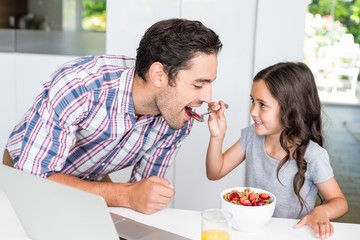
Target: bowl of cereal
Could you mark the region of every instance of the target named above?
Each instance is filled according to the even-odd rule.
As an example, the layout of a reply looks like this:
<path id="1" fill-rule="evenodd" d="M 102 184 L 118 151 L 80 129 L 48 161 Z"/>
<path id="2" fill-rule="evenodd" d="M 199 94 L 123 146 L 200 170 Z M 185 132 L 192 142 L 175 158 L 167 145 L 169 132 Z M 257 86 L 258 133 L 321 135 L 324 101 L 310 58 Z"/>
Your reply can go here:
<path id="1" fill-rule="evenodd" d="M 221 208 L 233 214 L 232 227 L 236 230 L 243 232 L 250 232 L 258 230 L 264 227 L 270 220 L 274 212 L 276 203 L 276 197 L 271 193 L 267 191 L 257 188 L 249 187 L 232 187 L 234 188 L 229 188 L 221 192 L 220 196 L 221 200 Z"/>

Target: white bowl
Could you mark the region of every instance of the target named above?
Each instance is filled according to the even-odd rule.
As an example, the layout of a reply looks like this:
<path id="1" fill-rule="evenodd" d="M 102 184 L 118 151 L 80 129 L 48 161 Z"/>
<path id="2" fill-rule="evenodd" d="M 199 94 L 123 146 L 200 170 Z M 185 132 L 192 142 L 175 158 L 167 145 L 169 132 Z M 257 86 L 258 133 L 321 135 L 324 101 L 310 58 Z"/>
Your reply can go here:
<path id="1" fill-rule="evenodd" d="M 232 222 L 232 227 L 236 230 L 243 232 L 250 232 L 258 230 L 264 227 L 268 223 L 272 216 L 275 208 L 276 202 L 276 197 L 271 193 L 267 191 L 261 189 L 249 187 L 253 193 L 267 193 L 270 197 L 271 203 L 266 205 L 260 206 L 245 206 L 232 203 L 224 199 L 224 195 L 234 190 L 242 192 L 247 188 L 245 187 L 232 187 L 234 188 L 229 188 L 221 192 L 220 196 L 221 200 L 221 208 L 229 212 L 233 215 Z"/>

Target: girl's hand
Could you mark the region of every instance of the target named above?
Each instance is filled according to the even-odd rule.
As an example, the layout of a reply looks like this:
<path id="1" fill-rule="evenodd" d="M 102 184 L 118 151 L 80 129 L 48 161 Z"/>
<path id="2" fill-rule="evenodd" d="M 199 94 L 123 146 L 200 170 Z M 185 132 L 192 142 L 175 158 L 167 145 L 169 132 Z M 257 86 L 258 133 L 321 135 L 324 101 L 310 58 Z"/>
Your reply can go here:
<path id="1" fill-rule="evenodd" d="M 325 239 L 333 235 L 334 234 L 334 230 L 333 226 L 330 222 L 329 218 L 326 213 L 327 212 L 320 210 L 322 209 L 314 208 L 314 210 L 309 214 L 303 217 L 295 226 L 295 228 L 299 228 L 305 225 L 309 226 L 313 229 L 314 233 L 317 238 Z"/>
<path id="2" fill-rule="evenodd" d="M 211 113 L 210 113 L 208 121 L 208 127 L 212 138 L 213 137 L 224 137 L 227 128 L 225 115 L 224 114 L 225 108 L 226 110 L 225 103 L 222 101 L 217 102 L 219 103 L 213 102 L 209 103 L 208 105 L 209 109 L 211 109 L 215 111 Z"/>

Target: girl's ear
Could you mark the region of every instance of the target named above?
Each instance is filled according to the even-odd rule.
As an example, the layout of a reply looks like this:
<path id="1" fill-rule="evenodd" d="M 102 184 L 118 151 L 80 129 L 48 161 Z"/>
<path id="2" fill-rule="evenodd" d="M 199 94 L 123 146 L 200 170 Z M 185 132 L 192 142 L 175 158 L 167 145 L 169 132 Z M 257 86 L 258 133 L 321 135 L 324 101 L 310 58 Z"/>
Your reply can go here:
<path id="1" fill-rule="evenodd" d="M 167 85 L 167 75 L 164 71 L 164 69 L 163 64 L 162 64 L 159 62 L 154 62 L 150 67 L 148 73 L 149 81 L 155 86 L 160 88 L 166 85 Z"/>

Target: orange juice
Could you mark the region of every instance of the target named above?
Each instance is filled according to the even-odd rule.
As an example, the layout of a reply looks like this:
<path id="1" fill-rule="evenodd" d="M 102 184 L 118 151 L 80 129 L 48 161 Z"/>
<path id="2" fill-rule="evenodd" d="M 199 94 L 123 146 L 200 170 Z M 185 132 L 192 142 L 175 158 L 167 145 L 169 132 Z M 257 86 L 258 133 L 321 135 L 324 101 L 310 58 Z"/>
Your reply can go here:
<path id="1" fill-rule="evenodd" d="M 203 231 L 201 236 L 201 240 L 230 240 L 230 236 L 228 232 L 224 230 L 208 229 Z"/>

